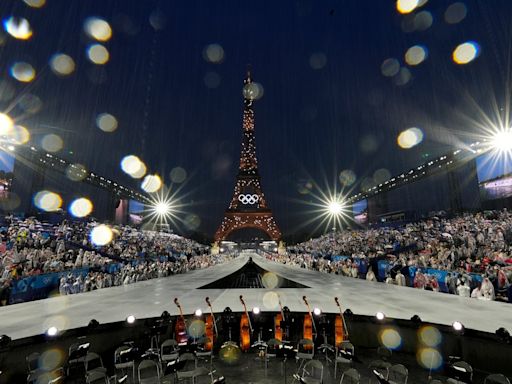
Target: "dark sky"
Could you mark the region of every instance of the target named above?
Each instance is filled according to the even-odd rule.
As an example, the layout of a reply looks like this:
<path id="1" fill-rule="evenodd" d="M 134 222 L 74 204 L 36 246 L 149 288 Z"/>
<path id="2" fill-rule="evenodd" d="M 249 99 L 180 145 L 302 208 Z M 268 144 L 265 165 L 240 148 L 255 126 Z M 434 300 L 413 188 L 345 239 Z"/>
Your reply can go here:
<path id="1" fill-rule="evenodd" d="M 159 172 L 169 186 L 169 171 L 178 166 L 187 170 L 188 179 L 180 191 L 187 213 L 197 215 L 201 231 L 213 234 L 230 199 L 237 170 L 241 133 L 242 83 L 247 63 L 252 65 L 254 79 L 264 87 L 264 96 L 255 103 L 257 148 L 263 187 L 279 225 L 286 235 L 298 230 L 302 222 L 313 215 L 306 202 L 315 202 L 318 189 L 303 195 L 303 185 L 309 180 L 323 191 L 341 188 L 337 175 L 343 170 L 351 170 L 358 176 L 353 191 L 360 191 L 359 182 L 383 168 L 393 175 L 423 162 L 427 153 L 432 157 L 469 141 L 481 133 L 483 113 L 492 119 L 507 103 L 512 35 L 512 4 L 510 0 L 464 1 L 468 13 L 460 23 L 450 24 L 445 21 L 445 11 L 454 1 L 430 0 L 411 16 L 399 15 L 392 0 L 324 1 L 160 1 L 50 0 L 40 9 L 30 8 L 22 0 L 1 0 L 0 9 L 2 20 L 12 15 L 28 18 L 35 33 L 28 42 L 7 37 L 0 49 L 1 90 L 14 89 L 16 95 L 32 94 L 39 97 L 44 105 L 37 114 L 25 114 L 18 104 L 9 112 L 30 130 L 33 142 L 38 144 L 44 134 L 55 133 L 64 139 L 64 148 L 59 154 L 132 186 L 137 184 L 120 170 L 119 161 L 128 153 L 140 156 L 152 172 Z M 105 44 L 112 58 L 105 66 L 89 63 L 85 51 L 91 42 L 82 29 L 86 17 L 103 17 L 113 28 L 113 38 Z M 450 57 L 454 47 L 471 39 L 481 45 L 481 55 L 468 65 L 456 65 Z M 77 70 L 65 79 L 54 76 L 47 62 L 55 52 L 65 52 L 75 60 Z M 395 58 L 411 72 L 412 78 L 404 85 L 381 73 L 381 65 L 386 58 Z M 29 62 L 38 72 L 34 82 L 23 84 L 9 77 L 9 69 L 17 61 Z M 397 134 L 409 127 L 421 127 L 426 138 L 412 149 L 401 149 L 396 142 Z M 405 50 L 418 43 L 428 48 L 429 57 L 418 66 L 407 66 L 404 61 Z M 96 115 L 107 111 L 117 118 L 120 126 L 114 133 L 104 133 L 95 126 Z M 208 63 L 203 56 L 205 46 L 216 43 L 223 47 L 225 56 L 221 64 Z M 427 10 L 433 18 L 431 27 L 410 31 L 414 16 Z M 1 106 L 4 110 L 16 103 L 2 96 Z"/>

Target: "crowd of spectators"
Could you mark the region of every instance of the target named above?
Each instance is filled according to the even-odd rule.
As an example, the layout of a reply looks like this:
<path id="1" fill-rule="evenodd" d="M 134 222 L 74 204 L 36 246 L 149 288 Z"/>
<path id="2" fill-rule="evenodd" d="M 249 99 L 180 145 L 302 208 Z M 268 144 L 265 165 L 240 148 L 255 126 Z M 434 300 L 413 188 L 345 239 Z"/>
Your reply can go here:
<path id="1" fill-rule="evenodd" d="M 319 271 L 375 281 L 378 275 L 377 262 L 384 259 L 389 265 L 384 281 L 389 284 L 407 285 L 439 292 L 441 283 L 446 287 L 445 292 L 478 298 L 493 300 L 500 294 L 512 301 L 512 214 L 506 210 L 466 214 L 451 218 L 437 216 L 424 220 L 396 227 L 387 227 L 359 230 L 345 230 L 331 233 L 288 248 L 286 255 L 270 255 L 273 260 Z M 429 269 L 447 272 L 445 281 L 439 282 L 435 274 L 425 273 Z M 413 267 L 416 271 L 413 278 L 407 271 Z"/>
<path id="2" fill-rule="evenodd" d="M 70 272 L 61 278 L 59 290 L 62 293 L 76 293 L 106 287 L 130 283 L 206 267 L 221 261 L 220 257 L 215 258 L 209 254 L 208 248 L 196 242 L 174 234 L 137 229 L 127 226 L 112 226 L 113 240 L 106 245 L 99 247 L 91 242 L 90 231 L 99 223 L 91 222 L 69 222 L 65 220 L 56 225 L 40 222 L 34 218 L 20 219 L 10 216 L 2 217 L 0 225 L 0 305 L 7 305 L 14 282 L 27 277 L 58 272 Z M 86 269 L 87 275 L 73 273 L 81 269 Z"/>

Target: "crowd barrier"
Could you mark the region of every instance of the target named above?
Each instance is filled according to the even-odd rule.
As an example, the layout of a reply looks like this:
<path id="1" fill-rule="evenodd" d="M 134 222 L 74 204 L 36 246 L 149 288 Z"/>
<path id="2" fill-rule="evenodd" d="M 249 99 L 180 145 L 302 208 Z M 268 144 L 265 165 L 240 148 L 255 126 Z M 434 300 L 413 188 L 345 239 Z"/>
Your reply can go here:
<path id="1" fill-rule="evenodd" d="M 89 272 L 89 268 L 82 268 L 54 273 L 44 274 L 27 277 L 13 281 L 10 296 L 9 303 L 13 304 L 30 301 L 48 298 L 53 291 L 58 291 L 61 277 L 70 275 L 77 276 L 85 276 Z"/>

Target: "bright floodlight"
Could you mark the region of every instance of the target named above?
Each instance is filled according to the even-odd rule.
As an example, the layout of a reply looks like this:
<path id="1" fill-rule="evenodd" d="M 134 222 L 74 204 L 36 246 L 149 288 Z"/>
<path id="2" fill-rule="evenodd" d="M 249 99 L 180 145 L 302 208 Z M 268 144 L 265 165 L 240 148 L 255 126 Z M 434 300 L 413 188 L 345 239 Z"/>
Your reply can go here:
<path id="1" fill-rule="evenodd" d="M 126 319 L 126 320 L 128 324 L 132 324 L 134 323 L 136 319 L 134 315 L 129 315 Z"/>
<path id="2" fill-rule="evenodd" d="M 337 215 L 341 214 L 343 208 L 341 203 L 337 201 L 330 201 L 328 205 L 328 210 L 331 215 Z"/>
<path id="3" fill-rule="evenodd" d="M 255 314 L 256 315 L 260 313 L 260 308 L 258 307 L 254 307 L 252 311 L 254 315 Z"/>
<path id="4" fill-rule="evenodd" d="M 195 316 L 198 317 L 202 316 L 202 310 L 198 308 L 198 309 L 195 310 Z"/>
<path id="5" fill-rule="evenodd" d="M 384 313 L 380 312 L 377 312 L 375 316 L 376 316 L 377 319 L 381 321 L 385 319 L 385 317 Z"/>
<path id="6" fill-rule="evenodd" d="M 313 315 L 319 316 L 322 312 L 320 308 L 314 308 L 313 313 L 315 314 Z"/>
<path id="7" fill-rule="evenodd" d="M 492 147 L 497 150 L 501 152 L 508 152 L 512 150 L 512 130 L 504 130 L 497 132 L 493 137 L 491 143 Z"/>
<path id="8" fill-rule="evenodd" d="M 454 330 L 458 332 L 462 331 L 464 327 L 462 323 L 458 321 L 454 321 L 456 322 L 453 322 L 452 326 Z"/>
<path id="9" fill-rule="evenodd" d="M 160 216 L 164 216 L 168 214 L 170 211 L 170 205 L 169 203 L 165 201 L 160 201 L 162 202 L 158 202 L 154 207 L 155 212 Z"/>
<path id="10" fill-rule="evenodd" d="M 46 332 L 47 335 L 51 337 L 53 337 L 57 335 L 58 331 L 59 330 L 55 327 L 53 326 L 49 328 Z"/>

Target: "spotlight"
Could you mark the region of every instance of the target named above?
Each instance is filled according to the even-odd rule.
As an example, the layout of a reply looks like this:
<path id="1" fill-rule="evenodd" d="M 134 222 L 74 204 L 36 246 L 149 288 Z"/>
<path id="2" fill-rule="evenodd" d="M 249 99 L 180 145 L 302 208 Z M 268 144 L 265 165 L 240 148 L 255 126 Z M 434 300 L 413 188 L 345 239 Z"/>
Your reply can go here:
<path id="1" fill-rule="evenodd" d="M 258 307 L 254 307 L 252 311 L 254 313 L 252 314 L 258 315 L 260 312 L 260 308 Z"/>
<path id="2" fill-rule="evenodd" d="M 413 316 L 412 316 L 410 320 L 414 323 L 419 324 L 422 322 L 421 318 L 416 314 Z"/>
<path id="3" fill-rule="evenodd" d="M 195 314 L 196 317 L 201 317 L 202 315 L 202 311 L 199 307 L 198 309 L 196 309 L 194 314 Z"/>
<path id="4" fill-rule="evenodd" d="M 136 318 L 134 315 L 130 315 L 126 318 L 126 322 L 129 324 L 133 324 L 135 322 Z"/>
<path id="5" fill-rule="evenodd" d="M 322 312 L 320 308 L 315 307 L 313 311 L 314 315 L 319 316 L 320 316 Z"/>
<path id="6" fill-rule="evenodd" d="M 493 148 L 499 152 L 510 152 L 512 149 L 512 130 L 510 129 L 508 130 L 500 130 L 499 132 L 495 133 L 491 140 L 491 144 Z"/>
<path id="7" fill-rule="evenodd" d="M 344 311 L 344 316 L 350 318 L 353 316 L 353 312 L 348 308 Z"/>
<path id="8" fill-rule="evenodd" d="M 5 347 L 12 341 L 10 337 L 6 335 L 1 335 L 0 338 L 0 347 Z"/>
<path id="9" fill-rule="evenodd" d="M 169 202 L 165 201 L 160 201 L 155 204 L 153 208 L 155 212 L 158 216 L 165 216 L 170 213 L 171 209 Z"/>
<path id="10" fill-rule="evenodd" d="M 460 333 L 462 333 L 464 329 L 464 327 L 462 323 L 458 321 L 454 321 L 452 324 L 453 329 L 457 332 Z"/>
<path id="11" fill-rule="evenodd" d="M 99 322 L 95 319 L 91 319 L 87 326 L 89 330 L 91 330 L 95 329 L 99 326 Z"/>
<path id="12" fill-rule="evenodd" d="M 341 202 L 334 200 L 333 200 L 328 203 L 328 211 L 331 215 L 335 216 L 340 215 L 343 209 L 343 206 Z"/>
<path id="13" fill-rule="evenodd" d="M 381 321 L 385 319 L 386 316 L 385 315 L 383 312 L 377 312 L 375 316 L 377 319 L 377 320 Z"/>
<path id="14" fill-rule="evenodd" d="M 47 329 L 49 330 L 46 331 L 46 335 L 50 337 L 53 337 L 57 335 L 58 331 L 59 330 L 55 327 L 53 326 Z"/>

